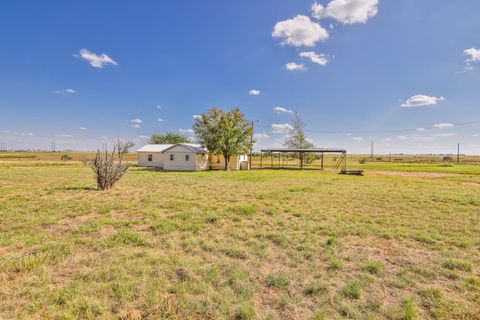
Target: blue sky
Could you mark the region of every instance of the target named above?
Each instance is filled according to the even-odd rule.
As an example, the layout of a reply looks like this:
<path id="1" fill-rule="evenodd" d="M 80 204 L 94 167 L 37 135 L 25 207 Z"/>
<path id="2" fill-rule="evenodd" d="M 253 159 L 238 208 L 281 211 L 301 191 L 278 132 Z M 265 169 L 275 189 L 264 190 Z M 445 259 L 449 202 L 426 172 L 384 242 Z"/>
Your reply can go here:
<path id="1" fill-rule="evenodd" d="M 227 109 L 239 106 L 251 120 L 258 120 L 256 131 L 258 143 L 256 148 L 281 145 L 295 110 L 307 121 L 307 135 L 319 147 L 346 147 L 350 152 L 368 153 L 373 139 L 377 152 L 445 153 L 455 152 L 457 142 L 461 143 L 463 153 L 480 154 L 480 123 L 457 125 L 466 122 L 480 120 L 480 2 L 475 0 L 390 0 L 246 1 L 51 1 L 1 1 L 0 9 L 0 142 L 10 148 L 49 148 L 55 139 L 57 149 L 95 150 L 118 136 L 135 140 L 138 148 L 146 142 L 145 136 L 168 131 L 178 132 L 191 128 L 194 116 L 215 105 Z"/>

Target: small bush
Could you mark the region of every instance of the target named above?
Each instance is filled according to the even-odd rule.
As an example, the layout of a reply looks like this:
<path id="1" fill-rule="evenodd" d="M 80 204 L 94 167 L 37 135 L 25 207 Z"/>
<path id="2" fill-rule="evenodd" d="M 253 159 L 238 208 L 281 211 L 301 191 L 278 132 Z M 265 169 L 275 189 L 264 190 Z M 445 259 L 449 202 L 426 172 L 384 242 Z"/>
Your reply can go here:
<path id="1" fill-rule="evenodd" d="M 61 160 L 63 161 L 67 161 L 72 159 L 68 154 L 64 154 L 61 156 Z"/>
<path id="2" fill-rule="evenodd" d="M 105 190 L 112 188 L 115 183 L 122 178 L 130 166 L 127 161 L 124 161 L 123 157 L 130 142 L 123 142 L 118 140 L 112 152 L 101 153 L 98 150 L 95 157 L 90 163 L 96 179 L 98 189 Z"/>
<path id="3" fill-rule="evenodd" d="M 360 159 L 359 162 L 361 164 L 365 164 L 366 163 L 366 159 L 364 158 L 362 159 Z"/>

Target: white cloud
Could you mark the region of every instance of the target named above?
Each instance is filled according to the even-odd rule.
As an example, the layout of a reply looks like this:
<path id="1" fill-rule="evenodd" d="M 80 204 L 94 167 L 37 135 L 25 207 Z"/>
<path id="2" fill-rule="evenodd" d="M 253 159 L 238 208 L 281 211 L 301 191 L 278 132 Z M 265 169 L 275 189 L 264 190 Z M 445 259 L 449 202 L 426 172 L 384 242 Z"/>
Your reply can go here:
<path id="1" fill-rule="evenodd" d="M 278 113 L 293 113 L 293 110 L 291 110 L 281 107 L 274 107 L 272 110 Z"/>
<path id="2" fill-rule="evenodd" d="M 193 118 L 196 120 L 200 120 L 201 119 L 201 115 L 193 115 Z"/>
<path id="3" fill-rule="evenodd" d="M 480 62 L 480 49 L 474 48 L 470 48 L 463 51 L 465 56 L 466 54 L 468 57 L 465 62 L 466 62 L 466 69 L 469 70 L 473 70 L 474 68 L 472 64 L 478 62 Z"/>
<path id="4" fill-rule="evenodd" d="M 352 137 L 353 140 L 359 142 L 364 140 L 364 138 L 358 137 Z"/>
<path id="5" fill-rule="evenodd" d="M 257 96 L 261 94 L 260 90 L 254 89 L 253 89 L 249 91 L 249 95 L 252 95 Z"/>
<path id="6" fill-rule="evenodd" d="M 309 52 L 303 52 L 299 53 L 299 56 L 305 58 L 309 59 L 314 63 L 324 66 L 329 62 L 328 55 L 324 54 L 316 54 L 315 52 L 311 51 Z"/>
<path id="7" fill-rule="evenodd" d="M 393 139 L 389 137 L 388 137 L 383 140 L 387 141 L 392 141 Z"/>
<path id="8" fill-rule="evenodd" d="M 193 129 L 181 129 L 181 127 L 178 131 L 182 133 L 192 133 L 194 132 Z"/>
<path id="9" fill-rule="evenodd" d="M 59 94 L 73 94 L 77 92 L 75 89 L 68 88 L 64 90 L 55 90 L 54 93 Z"/>
<path id="10" fill-rule="evenodd" d="M 446 99 L 443 97 L 439 97 L 423 95 L 415 95 L 411 97 L 410 97 L 407 101 L 400 106 L 405 107 L 414 107 L 425 106 L 434 105 L 439 104 L 437 103 Z"/>
<path id="11" fill-rule="evenodd" d="M 454 125 L 450 123 L 436 123 L 438 124 L 434 124 L 433 127 L 436 128 L 442 129 L 454 127 Z"/>
<path id="12" fill-rule="evenodd" d="M 91 64 L 90 65 L 96 68 L 102 68 L 106 65 L 110 64 L 114 65 L 118 65 L 117 62 L 112 59 L 107 55 L 103 53 L 100 55 L 93 53 L 86 49 L 82 49 L 79 51 L 79 55 L 75 55 L 73 56 L 78 57 L 87 61 Z"/>
<path id="13" fill-rule="evenodd" d="M 290 132 L 293 128 L 290 124 L 286 123 L 284 124 L 273 124 L 271 125 L 273 134 L 274 133 L 286 133 Z"/>
<path id="14" fill-rule="evenodd" d="M 130 127 L 134 128 L 138 128 L 142 127 L 139 125 L 144 122 L 141 119 L 137 118 L 136 119 L 132 119 L 128 121 L 130 122 Z"/>
<path id="15" fill-rule="evenodd" d="M 149 137 L 144 135 L 141 135 L 137 138 L 142 139 L 149 139 Z"/>
<path id="16" fill-rule="evenodd" d="M 161 118 L 158 118 L 157 120 L 158 122 L 162 122 L 165 121 Z"/>
<path id="17" fill-rule="evenodd" d="M 276 23 L 273 31 L 272 36 L 276 38 L 281 38 L 281 45 L 288 45 L 296 47 L 300 47 L 304 46 L 309 47 L 313 47 L 320 41 L 325 41 L 329 36 L 328 31 L 317 23 L 311 21 L 309 17 L 302 15 L 297 15 L 296 17 Z"/>
<path id="18" fill-rule="evenodd" d="M 160 110 L 162 108 L 160 107 L 162 106 L 158 105 L 155 107 Z"/>
<path id="19" fill-rule="evenodd" d="M 294 62 L 290 62 L 290 63 L 285 64 L 285 68 L 290 71 L 304 71 L 308 69 L 303 65 L 305 64 L 298 64 Z"/>
<path id="20" fill-rule="evenodd" d="M 332 18 L 345 24 L 366 23 L 371 18 L 375 16 L 378 12 L 378 6 L 379 0 L 331 0 L 326 7 L 325 7 L 315 2 L 312 6 L 312 16 L 318 19 L 328 18 Z"/>
<path id="21" fill-rule="evenodd" d="M 427 129 L 423 128 L 417 128 L 416 131 L 424 131 Z"/>
<path id="22" fill-rule="evenodd" d="M 84 131 L 88 130 L 87 129 L 86 127 L 80 127 L 79 130 Z"/>
<path id="23" fill-rule="evenodd" d="M 74 136 L 70 134 L 56 134 L 53 136 L 57 137 L 66 138 L 70 138 Z M 30 134 L 28 135 L 32 135 L 34 134 Z"/>
<path id="24" fill-rule="evenodd" d="M 271 137 L 267 134 L 263 133 L 259 133 L 254 135 L 254 139 L 259 140 L 267 139 Z"/>
<path id="25" fill-rule="evenodd" d="M 407 140 L 407 137 L 402 135 L 398 135 L 397 138 L 397 139 L 402 140 Z"/>

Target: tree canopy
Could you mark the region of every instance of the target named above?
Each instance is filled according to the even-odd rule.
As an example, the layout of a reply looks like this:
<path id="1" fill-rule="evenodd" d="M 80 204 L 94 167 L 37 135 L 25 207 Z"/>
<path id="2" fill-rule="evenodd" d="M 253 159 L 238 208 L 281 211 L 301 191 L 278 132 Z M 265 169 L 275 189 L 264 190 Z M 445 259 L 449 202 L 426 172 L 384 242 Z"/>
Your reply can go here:
<path id="1" fill-rule="evenodd" d="M 197 140 L 203 147 L 207 148 L 210 152 L 222 154 L 225 159 L 225 170 L 229 169 L 230 156 L 235 155 L 248 153 L 252 146 L 253 141 L 251 137 L 253 133 L 253 128 L 250 121 L 246 119 L 244 114 L 237 108 L 227 111 L 217 108 L 212 108 L 197 118 L 193 127 Z"/>
<path id="2" fill-rule="evenodd" d="M 150 138 L 149 143 L 152 144 L 168 144 L 185 143 L 189 143 L 190 141 L 187 136 L 184 135 L 168 132 L 165 134 L 153 134 Z"/>
<path id="3" fill-rule="evenodd" d="M 304 129 L 306 125 L 306 122 L 302 120 L 299 113 L 295 113 L 295 118 L 292 124 L 292 128 L 289 133 L 284 142 L 285 145 L 290 148 L 304 149 L 308 148 L 312 148 L 315 146 L 307 138 L 304 132 Z"/>

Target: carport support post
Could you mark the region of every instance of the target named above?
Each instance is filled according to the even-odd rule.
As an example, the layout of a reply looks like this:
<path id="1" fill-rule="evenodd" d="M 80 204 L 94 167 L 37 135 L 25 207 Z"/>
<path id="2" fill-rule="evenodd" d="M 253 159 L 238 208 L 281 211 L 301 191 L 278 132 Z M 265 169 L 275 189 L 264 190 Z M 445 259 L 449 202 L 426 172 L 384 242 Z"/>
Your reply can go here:
<path id="1" fill-rule="evenodd" d="M 271 152 L 271 166 L 273 169 L 273 156 L 274 158 L 273 152 Z"/>
<path id="2" fill-rule="evenodd" d="M 346 170 L 347 154 L 346 151 L 343 152 L 343 157 L 342 170 L 346 171 L 344 170 Z"/>
<path id="3" fill-rule="evenodd" d="M 260 168 L 264 167 L 262 165 L 263 156 L 263 152 L 261 152 L 260 155 Z"/>
<path id="4" fill-rule="evenodd" d="M 324 168 L 324 152 L 322 152 L 321 155 L 321 170 L 325 169 Z"/>
<path id="5" fill-rule="evenodd" d="M 303 168 L 303 152 L 300 152 L 300 168 Z"/>

